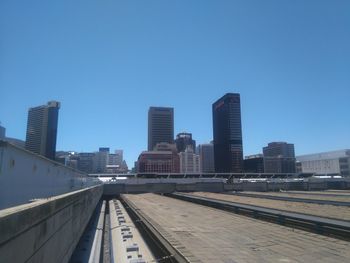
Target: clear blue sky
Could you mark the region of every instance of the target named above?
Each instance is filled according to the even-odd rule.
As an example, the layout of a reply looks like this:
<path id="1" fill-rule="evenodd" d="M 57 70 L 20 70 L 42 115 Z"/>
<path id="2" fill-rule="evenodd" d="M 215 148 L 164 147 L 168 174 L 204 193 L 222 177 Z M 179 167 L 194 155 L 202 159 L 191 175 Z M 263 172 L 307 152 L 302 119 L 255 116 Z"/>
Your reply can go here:
<path id="1" fill-rule="evenodd" d="M 192 132 L 198 144 L 208 142 L 212 139 L 212 123 L 211 104 L 228 91 L 241 93 L 244 155 L 258 153 L 270 141 L 287 141 L 295 144 L 296 154 L 302 154 L 350 147 L 350 0 L 227 0 L 180 0 L 172 1 L 92 0 L 32 1 L 0 0 L 0 120 L 7 129 L 7 136 L 25 139 L 28 107 L 44 104 L 49 100 L 57 100 L 61 102 L 57 143 L 57 150 L 95 151 L 101 146 L 108 146 L 112 149 L 124 149 L 127 162 L 131 167 L 141 151 L 147 149 L 147 111 L 150 106 L 170 106 L 175 108 L 175 134 L 182 131 Z"/>

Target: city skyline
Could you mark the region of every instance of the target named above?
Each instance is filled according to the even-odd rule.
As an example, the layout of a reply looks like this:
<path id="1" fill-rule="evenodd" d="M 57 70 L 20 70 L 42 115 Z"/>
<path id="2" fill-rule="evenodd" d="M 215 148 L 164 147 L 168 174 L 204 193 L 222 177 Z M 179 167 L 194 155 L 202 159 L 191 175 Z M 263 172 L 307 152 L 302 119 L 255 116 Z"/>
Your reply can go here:
<path id="1" fill-rule="evenodd" d="M 348 14 L 350 5 L 348 1 L 328 1 L 283 3 L 279 1 L 256 2 L 252 5 L 243 1 L 201 2 L 180 1 L 172 4 L 153 1 L 136 5 L 131 3 L 109 2 L 101 4 L 91 1 L 83 5 L 66 1 L 52 5 L 42 5 L 35 1 L 18 9 L 17 1 L 1 1 L 0 6 L 0 32 L 3 38 L 0 50 L 0 84 L 1 90 L 0 121 L 6 129 L 7 136 L 25 140 L 26 115 L 29 108 L 53 99 L 62 103 L 56 149 L 89 152 L 105 145 L 113 149 L 124 149 L 127 162 L 130 168 L 141 151 L 147 149 L 147 110 L 151 105 L 175 108 L 175 134 L 185 131 L 192 133 L 198 144 L 211 142 L 212 137 L 211 103 L 227 92 L 241 93 L 243 142 L 244 155 L 261 153 L 263 146 L 272 141 L 287 141 L 295 144 L 296 155 L 350 148 L 350 125 L 347 119 L 350 78 L 348 72 L 350 60 L 350 38 L 347 32 L 350 22 Z"/>
<path id="2" fill-rule="evenodd" d="M 244 151 L 244 141 L 243 144 L 243 159 L 245 160 L 247 156 L 251 155 L 262 154 L 265 147 L 263 146 L 261 149 L 254 153 L 246 154 Z M 59 149 L 56 151 L 69 151 L 85 153 L 96 153 L 96 149 L 88 151 L 78 151 L 75 149 Z M 171 109 L 172 111 L 172 118 L 174 118 L 174 113 L 175 109 L 174 108 L 164 107 L 158 107 L 150 106 L 148 109 L 148 119 L 149 117 L 149 110 L 152 109 L 156 108 Z M 130 169 L 133 167 L 134 162 L 138 160 L 138 158 L 134 159 L 136 160 L 131 160 L 129 165 L 128 160 L 125 160 Z M 321 153 L 331 151 L 340 151 L 348 148 L 345 147 L 343 148 L 336 149 L 330 150 L 326 150 L 320 151 Z M 216 103 L 221 100 L 228 95 L 233 95 L 231 94 L 233 93 L 227 93 L 223 95 L 223 96 L 216 100 L 212 106 Z M 273 140 L 269 142 L 264 143 L 266 144 L 269 143 L 269 144 L 278 143 L 286 143 L 280 140 Z M 211 141 L 205 142 L 201 142 L 197 145 L 199 146 L 203 144 L 203 145 L 207 145 L 209 143 L 213 142 L 213 139 L 209 140 Z M 103 149 L 109 149 L 110 147 L 109 145 L 105 145 L 103 146 L 98 146 L 98 148 Z M 184 132 L 180 132 L 175 136 L 174 134 L 174 138 L 173 143 L 175 143 L 175 141 L 178 135 L 183 134 L 184 134 Z M 297 154 L 301 156 L 304 155 L 313 154 L 317 154 L 317 152 L 308 152 L 310 153 L 302 154 Z M 141 154 L 142 152 L 148 150 L 146 149 L 148 148 L 144 149 L 139 153 Z M 29 111 L 36 107 L 32 107 L 28 109 Z M 129 149 L 123 149 L 121 151 L 126 151 Z M 5 130 L 6 131 L 6 127 L 3 127 Z M 240 95 L 238 94 L 233 94 L 234 95 Z M 42 106 L 36 106 L 39 107 L 44 107 Z M 244 133 L 242 135 L 244 138 Z M 175 126 L 175 123 L 172 124 Z M 13 139 L 17 139 L 19 138 L 15 138 Z M 148 134 L 147 137 L 149 137 Z"/>

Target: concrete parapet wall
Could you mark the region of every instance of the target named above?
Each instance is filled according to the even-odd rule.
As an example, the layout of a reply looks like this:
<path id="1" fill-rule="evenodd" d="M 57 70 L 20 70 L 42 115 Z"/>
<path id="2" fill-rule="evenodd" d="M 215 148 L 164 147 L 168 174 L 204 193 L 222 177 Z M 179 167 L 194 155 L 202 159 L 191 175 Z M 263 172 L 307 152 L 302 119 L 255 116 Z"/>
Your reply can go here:
<path id="1" fill-rule="evenodd" d="M 6 142 L 0 140 L 0 209 L 2 209 L 26 203 L 32 199 L 50 197 L 89 187 L 93 185 L 102 184 L 99 180 L 89 177 L 85 174 L 39 155 L 35 154 Z"/>
<path id="2" fill-rule="evenodd" d="M 195 191 L 196 187 L 196 184 L 176 184 L 176 191 L 181 192 L 191 192 Z"/>
<path id="3" fill-rule="evenodd" d="M 303 180 L 295 181 L 279 179 L 266 181 L 237 181 L 230 185 L 224 185 L 224 189 L 227 191 L 231 190 L 238 191 L 278 191 L 282 190 L 289 191 L 287 190 L 300 191 L 314 191 L 332 189 L 344 190 L 345 189 L 350 189 L 350 178 L 308 178 Z"/>
<path id="4" fill-rule="evenodd" d="M 198 182 L 200 183 L 196 183 L 196 186 L 195 191 L 212 192 L 223 192 L 224 190 L 224 188 L 223 183 L 216 183 L 214 182 L 210 183 L 202 182 Z"/>
<path id="5" fill-rule="evenodd" d="M 236 183 L 233 186 L 233 190 L 238 191 L 267 191 L 267 182 L 256 182 L 242 181 L 244 182 Z"/>
<path id="6" fill-rule="evenodd" d="M 11 263 L 22 262 L 44 263 L 49 262 L 55 263 L 68 262 L 95 208 L 103 193 L 103 187 L 100 185 L 43 200 L 39 200 L 33 203 L 18 206 L 6 209 L 0 211 L 0 263 L 11 262 Z"/>
<path id="7" fill-rule="evenodd" d="M 209 192 L 220 192 L 224 191 L 224 182 L 205 182 L 183 183 L 174 183 L 172 182 L 168 183 L 162 182 L 164 183 L 154 183 L 132 184 L 104 184 L 104 195 L 115 195 L 127 193 L 144 193 L 148 192 L 155 193 L 171 193 L 176 191 L 181 192 L 206 191 Z"/>

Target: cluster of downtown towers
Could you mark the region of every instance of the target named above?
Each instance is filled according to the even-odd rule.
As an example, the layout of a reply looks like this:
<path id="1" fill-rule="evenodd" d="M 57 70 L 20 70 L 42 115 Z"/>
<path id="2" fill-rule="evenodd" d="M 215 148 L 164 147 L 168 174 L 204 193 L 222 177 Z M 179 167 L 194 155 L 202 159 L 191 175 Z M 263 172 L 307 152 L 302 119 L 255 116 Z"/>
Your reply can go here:
<path id="1" fill-rule="evenodd" d="M 240 94 L 234 93 L 227 93 L 212 105 L 213 123 L 213 136 L 214 158 L 215 172 L 220 173 L 241 173 L 244 171 L 243 158 L 242 130 L 241 117 Z M 163 143 L 174 144 L 174 112 L 173 108 L 159 107 L 150 107 L 148 115 L 148 151 L 153 151 L 158 144 Z"/>
<path id="2" fill-rule="evenodd" d="M 243 154 L 242 137 L 241 118 L 240 95 L 236 93 L 228 93 L 218 100 L 213 105 L 213 135 L 214 157 L 215 172 L 226 172 L 239 173 L 243 172 Z M 60 106 L 59 102 L 51 101 L 47 105 L 31 108 L 28 113 L 28 121 L 25 148 L 31 151 L 47 157 L 51 159 L 55 159 L 56 142 L 57 133 L 58 113 Z M 159 144 L 163 143 L 174 144 L 174 112 L 173 108 L 159 107 L 150 107 L 148 115 L 148 150 L 151 151 Z"/>
<path id="3" fill-rule="evenodd" d="M 243 151 L 242 134 L 240 94 L 236 93 L 228 93 L 212 104 L 213 124 L 213 143 L 209 146 L 212 158 L 203 159 L 201 154 L 201 172 L 232 173 L 255 172 L 295 172 L 295 164 L 294 145 L 285 143 L 270 143 L 268 147 L 264 147 L 264 160 L 260 157 L 255 159 L 243 160 Z M 185 169 L 179 168 L 188 165 L 195 166 L 194 163 L 199 162 L 195 154 L 187 151 L 187 147 L 189 144 L 194 152 L 195 148 L 195 142 L 192 138 L 192 134 L 183 133 L 178 135 L 176 139 L 176 146 L 174 143 L 174 109 L 167 107 L 150 107 L 148 114 L 148 151 L 141 153 L 135 166 L 137 172 L 182 172 L 191 171 L 191 169 Z M 25 148 L 33 152 L 55 160 L 58 114 L 60 103 L 56 101 L 50 101 L 47 105 L 31 108 L 28 113 L 28 121 L 26 137 Z M 254 170 L 244 169 L 245 162 L 252 164 Z M 193 172 L 199 172 L 199 169 L 192 168 Z M 205 145 L 201 145 L 203 150 Z"/>

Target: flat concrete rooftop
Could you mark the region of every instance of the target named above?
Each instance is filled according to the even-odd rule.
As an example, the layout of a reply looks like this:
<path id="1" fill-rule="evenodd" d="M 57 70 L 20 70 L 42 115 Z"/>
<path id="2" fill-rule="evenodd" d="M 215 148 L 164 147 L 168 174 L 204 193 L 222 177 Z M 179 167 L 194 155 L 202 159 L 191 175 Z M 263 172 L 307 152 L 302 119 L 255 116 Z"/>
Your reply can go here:
<path id="1" fill-rule="evenodd" d="M 279 196 L 295 198 L 302 198 L 313 199 L 320 200 L 318 199 L 324 200 L 337 201 L 346 202 L 350 202 L 350 191 L 314 191 L 310 192 L 302 191 L 286 191 L 284 192 L 260 192 L 257 194 L 261 195 L 268 195 Z M 256 194 L 258 193 L 256 192 L 244 191 L 245 194 Z"/>
<path id="2" fill-rule="evenodd" d="M 313 215 L 322 217 L 338 219 L 343 220 L 350 220 L 350 207 L 329 205 L 323 204 L 314 204 L 310 203 L 285 201 L 273 200 L 262 198 L 258 198 L 239 196 L 224 194 L 213 193 L 205 192 L 193 192 L 192 195 L 211 198 L 225 201 L 236 202 L 236 203 L 252 205 L 282 210 L 286 211 Z M 330 197 L 323 199 L 326 200 Z"/>
<path id="3" fill-rule="evenodd" d="M 266 222 L 216 209 L 195 204 L 155 194 L 143 194 L 135 195 L 127 194 L 122 197 L 132 203 L 157 229 L 167 240 L 192 262 L 311 262 L 348 262 L 350 255 L 350 246 L 349 242 Z"/>

